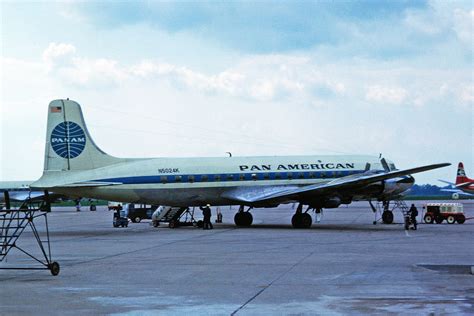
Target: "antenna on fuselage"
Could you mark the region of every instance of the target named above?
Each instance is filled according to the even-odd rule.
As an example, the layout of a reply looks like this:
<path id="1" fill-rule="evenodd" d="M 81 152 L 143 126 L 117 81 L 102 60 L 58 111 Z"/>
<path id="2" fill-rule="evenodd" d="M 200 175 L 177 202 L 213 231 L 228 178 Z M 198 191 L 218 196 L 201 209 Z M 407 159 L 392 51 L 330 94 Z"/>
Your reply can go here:
<path id="1" fill-rule="evenodd" d="M 232 157 L 232 153 L 230 152 L 225 152 L 230 156 L 228 157 Z"/>

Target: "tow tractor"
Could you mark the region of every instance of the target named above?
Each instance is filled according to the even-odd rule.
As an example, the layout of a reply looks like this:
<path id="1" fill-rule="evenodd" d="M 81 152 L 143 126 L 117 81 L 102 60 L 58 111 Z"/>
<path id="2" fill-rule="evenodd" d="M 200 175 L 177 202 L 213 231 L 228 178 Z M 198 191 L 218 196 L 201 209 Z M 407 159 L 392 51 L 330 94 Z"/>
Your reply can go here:
<path id="1" fill-rule="evenodd" d="M 425 211 L 424 220 L 425 223 L 430 224 L 434 223 L 441 224 L 445 219 L 448 224 L 454 224 L 456 221 L 458 224 L 462 224 L 465 222 L 466 218 L 463 211 L 463 205 L 460 203 L 429 203 L 423 206 L 423 210 Z"/>

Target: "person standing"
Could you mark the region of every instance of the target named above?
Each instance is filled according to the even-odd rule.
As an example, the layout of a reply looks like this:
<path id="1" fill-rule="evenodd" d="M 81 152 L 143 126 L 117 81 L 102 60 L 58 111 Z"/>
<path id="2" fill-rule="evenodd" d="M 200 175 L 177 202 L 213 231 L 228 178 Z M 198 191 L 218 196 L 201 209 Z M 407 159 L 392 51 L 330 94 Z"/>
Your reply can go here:
<path id="1" fill-rule="evenodd" d="M 200 207 L 203 213 L 203 229 L 213 229 L 213 224 L 212 226 L 211 220 L 212 212 L 211 214 L 210 204 L 208 204 L 204 207 Z"/>
<path id="2" fill-rule="evenodd" d="M 413 229 L 416 230 L 417 228 L 417 221 L 418 211 L 414 204 L 412 204 L 409 210 L 411 221 L 414 227 Z"/>

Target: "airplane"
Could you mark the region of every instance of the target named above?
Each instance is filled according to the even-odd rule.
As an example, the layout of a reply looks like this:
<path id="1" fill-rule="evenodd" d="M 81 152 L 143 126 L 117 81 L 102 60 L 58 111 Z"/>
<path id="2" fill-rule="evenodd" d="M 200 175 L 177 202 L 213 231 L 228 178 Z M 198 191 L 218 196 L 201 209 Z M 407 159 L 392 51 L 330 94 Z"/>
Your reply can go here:
<path id="1" fill-rule="evenodd" d="M 463 163 L 459 162 L 457 171 L 456 182 L 454 183 L 448 181 L 442 180 L 438 181 L 449 184 L 456 187 L 453 189 L 443 189 L 440 191 L 452 192 L 452 199 L 459 199 L 460 195 L 474 196 L 474 180 L 467 177 L 465 172 Z"/>
<path id="2" fill-rule="evenodd" d="M 393 213 L 387 206 L 415 183 L 412 174 L 448 166 L 450 163 L 439 163 L 399 171 L 392 161 L 374 156 L 362 155 L 286 156 L 277 156 L 198 158 L 119 158 L 108 155 L 95 144 L 87 129 L 80 105 L 75 101 L 67 99 L 52 100 L 48 107 L 48 116 L 44 168 L 41 178 L 30 185 L 36 190 L 46 190 L 69 196 L 78 196 L 122 202 L 183 207 L 202 206 L 208 204 L 215 206 L 238 205 L 239 209 L 234 218 L 236 226 L 251 226 L 253 219 L 250 209 L 274 207 L 287 203 L 299 203 L 291 224 L 296 228 L 309 228 L 312 224 L 312 218 L 308 211 L 320 211 L 324 208 L 335 208 L 358 200 L 385 201 L 382 218 L 385 223 L 393 223 Z"/>

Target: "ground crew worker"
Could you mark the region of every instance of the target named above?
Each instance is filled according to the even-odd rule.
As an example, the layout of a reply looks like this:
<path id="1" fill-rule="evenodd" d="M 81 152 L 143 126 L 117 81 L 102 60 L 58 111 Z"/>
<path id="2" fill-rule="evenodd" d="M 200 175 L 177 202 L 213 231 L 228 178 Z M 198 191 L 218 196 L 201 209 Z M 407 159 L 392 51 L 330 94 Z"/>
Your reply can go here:
<path id="1" fill-rule="evenodd" d="M 409 212 L 412 224 L 414 225 L 414 230 L 418 229 L 417 228 L 417 221 L 418 211 L 414 204 L 412 204 L 409 210 Z"/>
<path id="2" fill-rule="evenodd" d="M 76 202 L 76 211 L 79 212 L 81 211 L 81 206 L 80 199 L 77 199 Z"/>
<path id="3" fill-rule="evenodd" d="M 200 207 L 203 213 L 203 229 L 213 229 L 213 224 L 212 226 L 211 220 L 212 212 L 211 214 L 210 204 L 208 204 L 204 207 Z"/>

